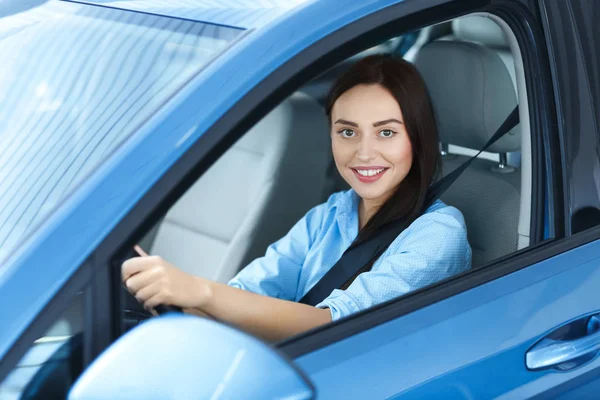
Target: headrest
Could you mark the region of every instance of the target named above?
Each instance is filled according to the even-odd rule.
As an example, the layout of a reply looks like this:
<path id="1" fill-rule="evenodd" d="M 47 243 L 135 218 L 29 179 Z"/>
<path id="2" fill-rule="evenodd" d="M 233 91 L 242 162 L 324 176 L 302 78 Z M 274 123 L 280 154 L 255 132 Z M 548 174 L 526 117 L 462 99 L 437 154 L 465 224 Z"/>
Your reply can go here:
<path id="1" fill-rule="evenodd" d="M 434 41 L 423 47 L 417 55 L 415 62 L 427 85 L 436 112 L 441 142 L 474 149 L 481 149 L 501 125 L 518 103 L 511 78 L 505 64 L 495 52 L 477 43 L 449 41 Z M 487 150 L 491 152 L 501 153 L 519 150 L 521 142 L 519 126 L 517 126 Z"/>
<path id="2" fill-rule="evenodd" d="M 490 47 L 494 47 L 509 48 L 509 44 L 505 34 L 499 25 L 489 18 L 480 16 L 464 16 L 456 19 L 452 21 L 452 28 L 454 36 L 457 40 L 472 41 L 480 43 Z"/>

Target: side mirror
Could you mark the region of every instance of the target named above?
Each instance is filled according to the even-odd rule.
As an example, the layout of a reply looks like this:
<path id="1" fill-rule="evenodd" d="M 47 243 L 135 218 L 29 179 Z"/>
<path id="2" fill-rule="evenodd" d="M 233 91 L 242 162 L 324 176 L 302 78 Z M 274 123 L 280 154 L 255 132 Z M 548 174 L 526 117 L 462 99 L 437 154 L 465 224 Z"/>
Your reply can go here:
<path id="1" fill-rule="evenodd" d="M 153 318 L 128 332 L 105 351 L 88 367 L 74 385 L 68 398 L 74 400 L 112 398 L 129 399 L 231 399 L 235 398 L 254 399 L 284 398 L 289 399 L 314 399 L 315 389 L 302 372 L 271 347 L 257 339 L 240 331 L 214 321 L 187 315 L 169 314 L 163 317 Z"/>

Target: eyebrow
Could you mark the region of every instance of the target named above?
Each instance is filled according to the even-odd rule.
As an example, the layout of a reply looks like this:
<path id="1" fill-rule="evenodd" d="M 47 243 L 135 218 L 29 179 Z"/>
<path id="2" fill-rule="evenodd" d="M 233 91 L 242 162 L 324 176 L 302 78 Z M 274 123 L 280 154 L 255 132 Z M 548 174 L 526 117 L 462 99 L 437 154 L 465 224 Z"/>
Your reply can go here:
<path id="1" fill-rule="evenodd" d="M 380 121 L 373 123 L 373 126 L 376 127 L 390 123 L 394 122 L 399 124 L 403 124 L 404 123 L 396 119 L 392 118 L 393 119 L 389 119 Z M 358 124 L 354 122 L 348 121 L 343 119 L 339 119 L 334 122 L 334 124 L 338 124 L 338 123 L 347 125 L 355 127 L 358 127 Z"/>
<path id="2" fill-rule="evenodd" d="M 355 127 L 358 127 L 358 124 L 354 122 L 348 121 L 343 119 L 339 119 L 335 121 L 334 124 L 338 124 L 338 123 Z"/>
<path id="3" fill-rule="evenodd" d="M 374 123 L 373 126 L 376 127 L 390 123 L 394 122 L 399 124 L 403 124 L 404 123 L 396 119 L 392 118 L 393 119 L 382 120 L 384 121 L 379 121 Z"/>

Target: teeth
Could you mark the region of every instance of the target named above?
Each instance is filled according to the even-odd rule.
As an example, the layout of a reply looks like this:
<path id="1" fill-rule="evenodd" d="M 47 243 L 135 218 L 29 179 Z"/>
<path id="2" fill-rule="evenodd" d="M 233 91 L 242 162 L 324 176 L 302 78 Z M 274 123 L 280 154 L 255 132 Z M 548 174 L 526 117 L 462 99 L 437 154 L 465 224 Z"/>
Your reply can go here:
<path id="1" fill-rule="evenodd" d="M 360 175 L 365 176 L 374 176 L 382 172 L 385 169 L 373 170 L 362 170 L 356 169 L 356 170 Z"/>

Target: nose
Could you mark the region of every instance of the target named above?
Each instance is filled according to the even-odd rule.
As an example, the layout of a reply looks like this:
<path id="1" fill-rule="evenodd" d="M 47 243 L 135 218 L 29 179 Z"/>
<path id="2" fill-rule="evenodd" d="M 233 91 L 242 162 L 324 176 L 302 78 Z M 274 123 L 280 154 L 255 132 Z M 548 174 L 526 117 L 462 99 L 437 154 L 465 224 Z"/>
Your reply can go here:
<path id="1" fill-rule="evenodd" d="M 356 155 L 357 159 L 363 162 L 368 162 L 376 158 L 377 152 L 375 140 L 368 135 L 362 135 L 358 144 Z"/>

